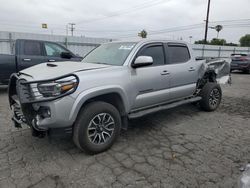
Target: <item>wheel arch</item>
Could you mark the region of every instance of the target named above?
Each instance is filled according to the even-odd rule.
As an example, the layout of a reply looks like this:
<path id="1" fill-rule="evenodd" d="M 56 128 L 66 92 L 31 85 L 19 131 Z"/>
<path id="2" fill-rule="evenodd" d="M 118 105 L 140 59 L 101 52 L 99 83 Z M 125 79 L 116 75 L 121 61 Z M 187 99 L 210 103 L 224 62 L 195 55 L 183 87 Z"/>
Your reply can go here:
<path id="1" fill-rule="evenodd" d="M 126 118 L 127 114 L 129 110 L 129 103 L 125 93 L 122 88 L 116 87 L 108 88 L 96 88 L 85 91 L 78 95 L 78 96 L 75 101 L 72 109 L 70 114 L 70 118 L 74 123 L 76 119 L 78 114 L 83 107 L 87 104 L 94 101 L 102 101 L 111 104 L 117 108 L 121 116 Z"/>

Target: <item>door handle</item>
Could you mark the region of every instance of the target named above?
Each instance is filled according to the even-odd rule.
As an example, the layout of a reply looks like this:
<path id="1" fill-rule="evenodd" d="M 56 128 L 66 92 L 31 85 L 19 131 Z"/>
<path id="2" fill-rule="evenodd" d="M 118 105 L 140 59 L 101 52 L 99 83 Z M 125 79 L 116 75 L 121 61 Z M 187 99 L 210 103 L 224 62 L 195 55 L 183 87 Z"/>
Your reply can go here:
<path id="1" fill-rule="evenodd" d="M 190 67 L 189 70 L 190 71 L 195 71 L 195 68 L 194 67 Z"/>
<path id="2" fill-rule="evenodd" d="M 55 60 L 54 59 L 50 59 L 47 61 L 51 62 L 55 62 Z"/>
<path id="3" fill-rule="evenodd" d="M 30 62 L 31 60 L 32 59 L 26 58 L 24 58 L 23 61 Z"/>
<path id="4" fill-rule="evenodd" d="M 171 73 L 166 70 L 165 70 L 161 72 L 161 75 L 169 75 Z"/>

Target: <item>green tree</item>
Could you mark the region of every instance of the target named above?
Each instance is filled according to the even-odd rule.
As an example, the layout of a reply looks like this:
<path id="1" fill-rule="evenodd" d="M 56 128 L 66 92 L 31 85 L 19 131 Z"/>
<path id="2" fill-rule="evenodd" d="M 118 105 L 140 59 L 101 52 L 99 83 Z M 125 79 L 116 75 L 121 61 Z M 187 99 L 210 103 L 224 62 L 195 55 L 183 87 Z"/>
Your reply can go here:
<path id="1" fill-rule="evenodd" d="M 146 38 L 147 37 L 147 33 L 146 30 L 143 29 L 139 34 L 138 32 L 138 36 L 143 37 L 141 38 Z"/>
<path id="2" fill-rule="evenodd" d="M 250 34 L 246 34 L 246 35 L 241 37 L 239 41 L 241 46 L 244 47 L 250 47 Z"/>
<path id="3" fill-rule="evenodd" d="M 210 41 L 206 41 L 208 42 L 206 44 L 209 45 L 217 45 L 232 46 L 238 46 L 237 44 L 230 42 L 231 43 L 226 43 L 226 40 L 224 39 L 220 39 L 214 38 Z M 195 42 L 194 44 L 205 44 L 205 43 L 204 40 L 205 39 L 196 41 Z"/>
<path id="4" fill-rule="evenodd" d="M 225 45 L 226 44 L 226 40 L 225 39 L 221 39 L 213 38 L 210 43 L 210 45 Z"/>
<path id="5" fill-rule="evenodd" d="M 239 46 L 237 44 L 230 42 L 231 43 L 226 43 L 225 46 Z"/>
<path id="6" fill-rule="evenodd" d="M 194 42 L 194 44 L 205 44 L 205 40 L 203 39 L 204 40 L 199 40 Z M 207 45 L 209 42 L 210 41 L 207 41 Z"/>

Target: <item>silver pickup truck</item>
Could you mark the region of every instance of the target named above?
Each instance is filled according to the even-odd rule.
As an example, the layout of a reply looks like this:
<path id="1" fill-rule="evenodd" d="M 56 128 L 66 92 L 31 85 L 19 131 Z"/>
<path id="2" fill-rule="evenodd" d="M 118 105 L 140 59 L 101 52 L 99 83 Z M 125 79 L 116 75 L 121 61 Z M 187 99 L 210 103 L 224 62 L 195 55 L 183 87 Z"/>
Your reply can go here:
<path id="1" fill-rule="evenodd" d="M 110 148 L 119 135 L 121 129 L 127 129 L 128 120 L 187 103 L 199 103 L 200 107 L 207 111 L 214 111 L 220 105 L 222 94 L 219 83 L 227 83 L 230 79 L 230 62 L 225 59 L 221 59 L 209 61 L 205 60 L 196 60 L 189 45 L 181 41 L 155 40 L 142 40 L 140 41 L 132 41 L 114 42 L 103 44 L 92 51 L 80 62 L 43 63 L 21 71 L 17 74 L 12 74 L 9 86 L 9 101 L 13 114 L 13 120 L 16 127 L 20 127 L 24 123 L 30 126 L 34 136 L 44 137 L 47 133 L 63 132 L 70 133 L 76 145 L 81 149 L 91 154 L 102 152 Z"/>

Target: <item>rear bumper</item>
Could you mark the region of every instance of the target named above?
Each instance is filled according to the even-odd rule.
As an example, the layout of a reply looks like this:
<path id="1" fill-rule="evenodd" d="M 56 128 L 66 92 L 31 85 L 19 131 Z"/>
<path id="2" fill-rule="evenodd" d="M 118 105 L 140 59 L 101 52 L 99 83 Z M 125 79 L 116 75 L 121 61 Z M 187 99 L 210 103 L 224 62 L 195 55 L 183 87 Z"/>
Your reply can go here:
<path id="1" fill-rule="evenodd" d="M 75 100 L 69 95 L 64 97 L 55 99 L 55 100 L 35 102 L 26 102 L 22 97 L 22 92 L 28 92 L 26 91 L 20 91 L 20 87 L 18 87 L 18 83 L 21 79 L 19 78 L 17 74 L 11 76 L 9 84 L 9 93 L 8 91 L 10 108 L 12 109 L 12 119 L 16 127 L 20 127 L 23 123 L 28 125 L 38 131 L 48 131 L 49 129 L 60 128 L 67 128 L 72 126 L 74 122 L 70 118 L 70 112 L 73 106 Z"/>

